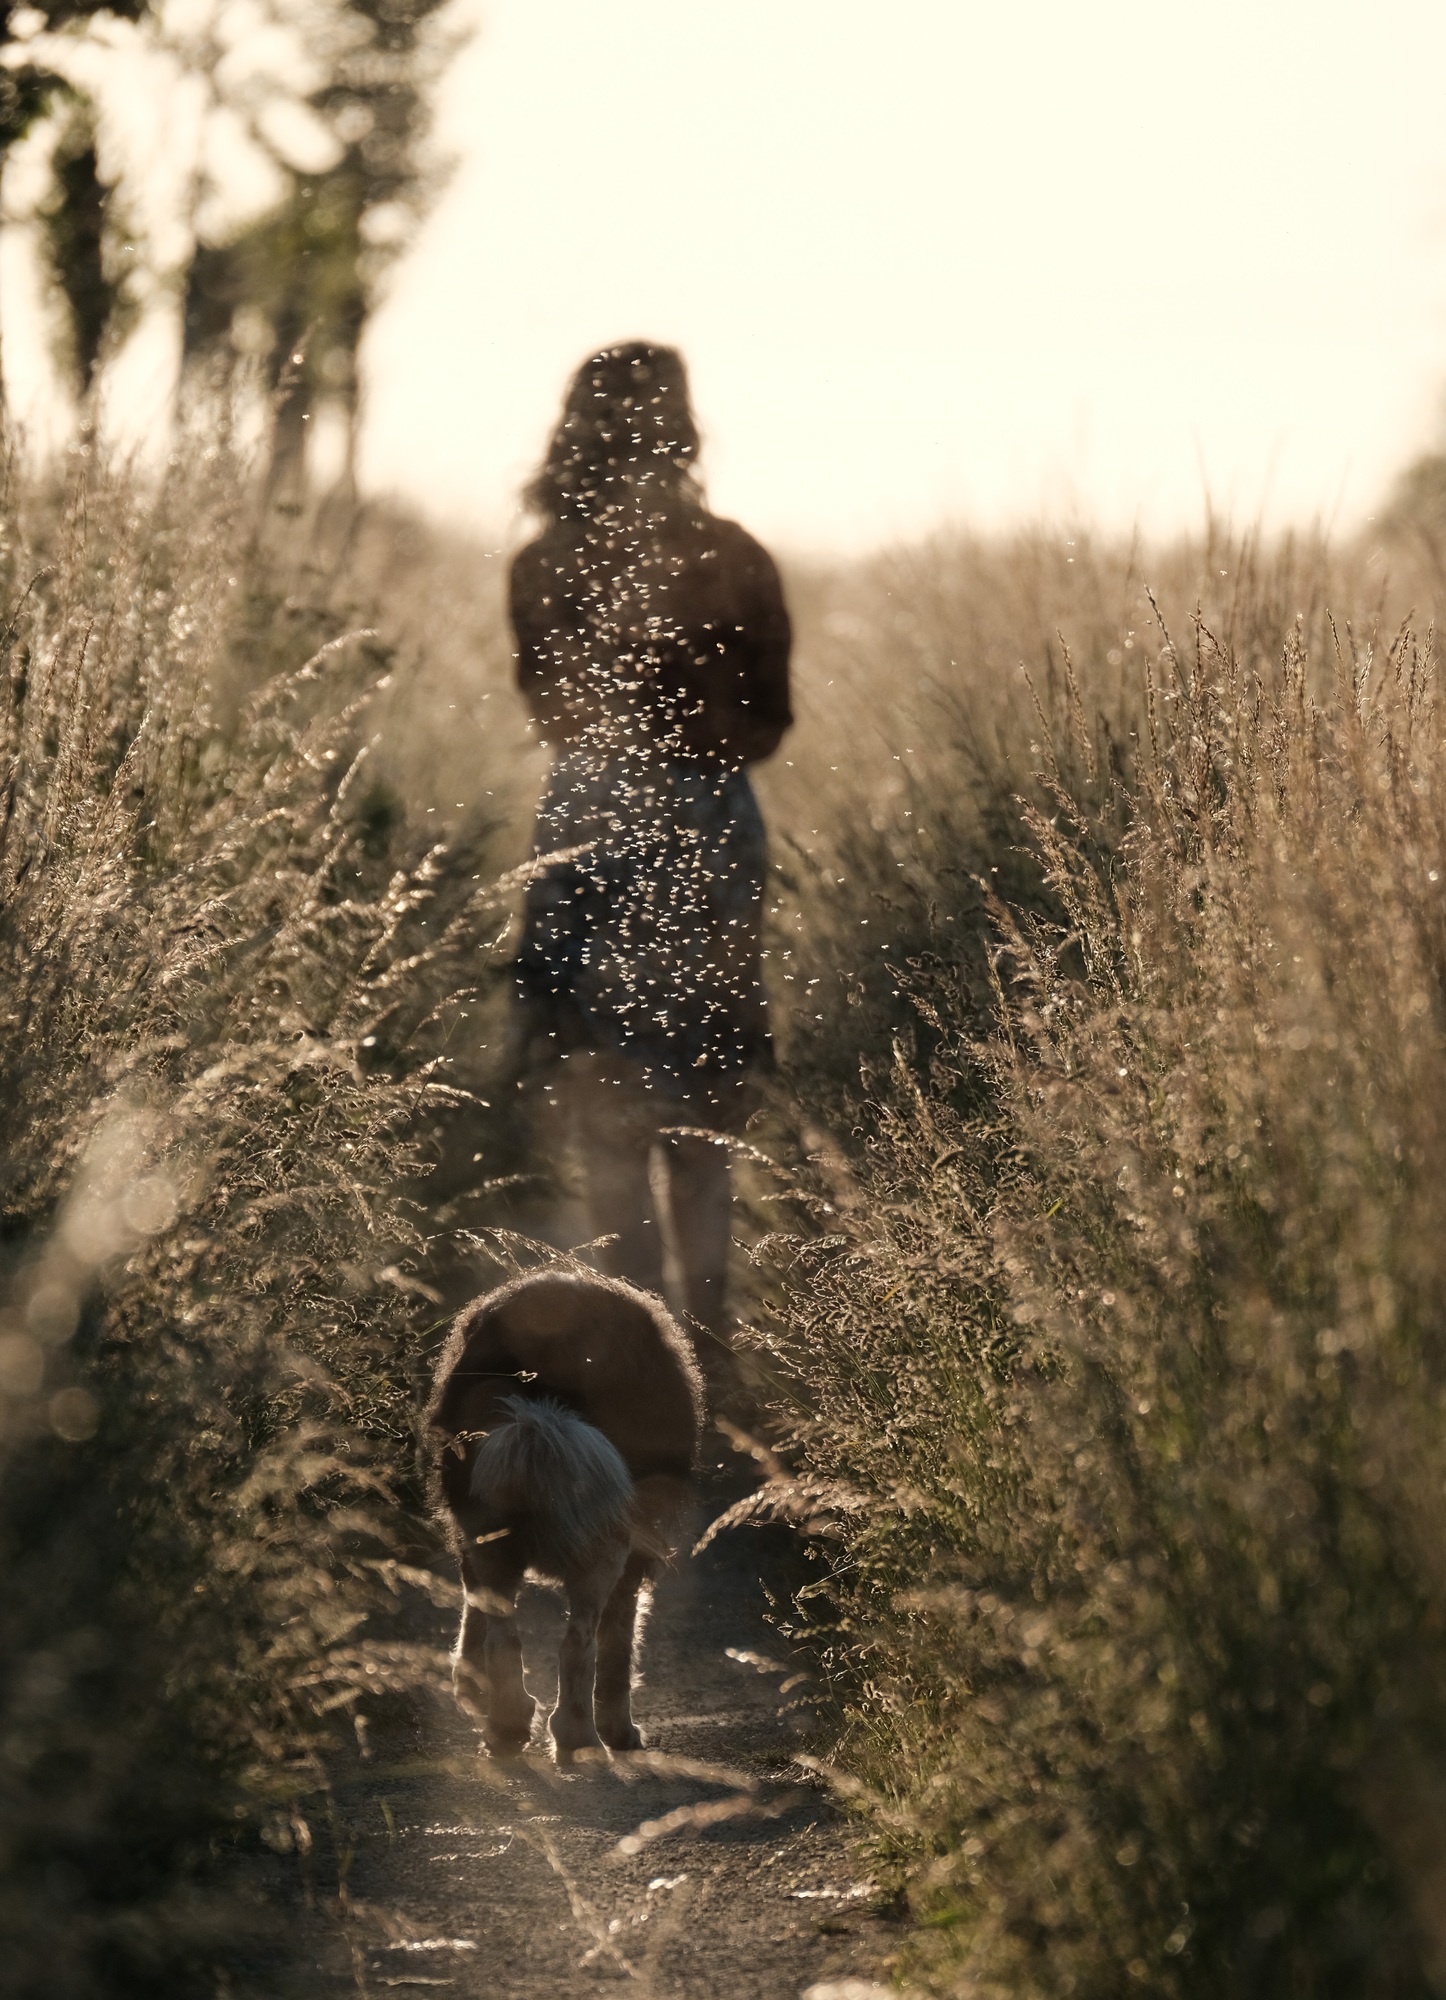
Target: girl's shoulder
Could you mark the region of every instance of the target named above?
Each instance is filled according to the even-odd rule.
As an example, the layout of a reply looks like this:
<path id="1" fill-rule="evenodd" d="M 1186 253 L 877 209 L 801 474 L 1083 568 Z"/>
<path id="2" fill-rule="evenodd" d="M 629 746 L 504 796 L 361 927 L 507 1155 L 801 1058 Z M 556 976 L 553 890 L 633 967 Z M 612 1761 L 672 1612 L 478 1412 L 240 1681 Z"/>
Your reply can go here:
<path id="1" fill-rule="evenodd" d="M 556 566 L 560 559 L 569 552 L 570 538 L 560 526 L 551 526 L 522 546 L 511 559 L 510 572 L 514 578 L 534 574 Z"/>
<path id="2" fill-rule="evenodd" d="M 764 546 L 737 521 L 703 512 L 697 517 L 695 528 L 698 554 L 718 561 L 727 569 L 740 575 L 769 576 L 776 574 L 776 566 Z"/>
<path id="3" fill-rule="evenodd" d="M 525 544 L 512 558 L 509 571 L 509 597 L 514 617 L 550 608 L 558 598 L 566 598 L 576 582 L 580 567 L 579 552 L 574 546 L 576 534 L 561 527 L 551 527 Z"/>

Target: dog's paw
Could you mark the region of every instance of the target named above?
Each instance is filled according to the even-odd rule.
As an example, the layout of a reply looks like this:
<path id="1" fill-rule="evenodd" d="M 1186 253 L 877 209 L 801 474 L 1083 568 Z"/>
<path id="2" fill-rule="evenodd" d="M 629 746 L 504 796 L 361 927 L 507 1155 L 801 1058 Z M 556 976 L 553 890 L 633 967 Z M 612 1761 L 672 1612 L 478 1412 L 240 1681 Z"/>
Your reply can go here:
<path id="1" fill-rule="evenodd" d="M 606 1755 L 604 1744 L 590 1720 L 577 1716 L 565 1717 L 555 1713 L 549 1725 L 558 1766 L 565 1767 L 576 1761 L 605 1761 Z"/>
<path id="2" fill-rule="evenodd" d="M 526 1749 L 530 1740 L 530 1731 L 503 1730 L 494 1727 L 490 1722 L 483 1727 L 483 1738 L 486 1749 L 491 1757 L 498 1760 L 510 1760 L 519 1757 Z"/>
<path id="3" fill-rule="evenodd" d="M 511 1743 L 520 1748 L 530 1742 L 536 1711 L 536 1703 L 529 1700 L 514 1707 L 500 1708 L 495 1702 L 489 1716 L 486 1734 L 491 1738 L 495 1737 L 499 1743 Z"/>
<path id="4" fill-rule="evenodd" d="M 531 1739 L 524 1736 L 504 1736 L 501 1731 L 484 1728 L 482 1738 L 489 1756 L 501 1764 L 508 1764 L 522 1755 Z"/>
<path id="5" fill-rule="evenodd" d="M 564 1750 L 561 1744 L 555 1744 L 552 1752 L 559 1770 L 577 1770 L 591 1765 L 595 1768 L 605 1768 L 608 1763 L 608 1754 L 601 1744 L 578 1744 L 575 1750 Z"/>

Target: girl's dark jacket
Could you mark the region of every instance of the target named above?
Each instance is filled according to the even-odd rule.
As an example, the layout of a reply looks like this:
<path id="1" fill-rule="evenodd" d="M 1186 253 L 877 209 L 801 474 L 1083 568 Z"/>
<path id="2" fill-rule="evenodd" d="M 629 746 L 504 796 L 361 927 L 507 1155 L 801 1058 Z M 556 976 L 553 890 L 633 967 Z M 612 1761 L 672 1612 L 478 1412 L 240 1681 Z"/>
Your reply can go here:
<path id="1" fill-rule="evenodd" d="M 557 746 L 608 731 L 620 736 L 619 749 L 650 738 L 669 755 L 737 768 L 770 756 L 791 724 L 788 665 L 792 632 L 776 567 L 767 552 L 738 524 L 692 508 L 642 525 L 557 522 L 516 556 L 510 577 L 510 611 L 517 641 L 517 682 L 544 742 Z"/>

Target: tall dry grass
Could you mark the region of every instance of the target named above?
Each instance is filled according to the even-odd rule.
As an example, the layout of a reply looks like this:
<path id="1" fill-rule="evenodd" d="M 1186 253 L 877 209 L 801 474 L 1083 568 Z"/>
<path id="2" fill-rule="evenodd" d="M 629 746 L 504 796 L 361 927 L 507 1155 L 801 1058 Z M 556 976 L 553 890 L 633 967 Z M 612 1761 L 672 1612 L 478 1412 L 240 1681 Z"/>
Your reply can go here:
<path id="1" fill-rule="evenodd" d="M 793 1045 L 807 1088 L 843 1107 L 851 1172 L 824 1151 L 811 1230 L 780 1246 L 792 1266 L 774 1338 L 802 1373 L 798 1476 L 806 1511 L 834 1516 L 808 1609 L 833 1661 L 846 1721 L 839 1762 L 859 1783 L 920 1924 L 906 1971 L 928 1990 L 964 1995 L 1418 1995 L 1446 1985 L 1446 1714 L 1440 1665 L 1446 1622 L 1446 1216 L 1446 742 L 1430 643 L 1393 629 L 1371 552 L 1242 549 L 1218 543 L 1158 562 L 1155 619 L 1141 561 L 1054 544 L 930 559 L 933 596 L 887 570 L 866 584 L 854 709 L 913 744 L 910 774 L 813 816 L 823 860 L 792 940 L 826 999 Z M 902 884 L 912 939 L 879 977 L 870 935 Z M 865 1076 L 852 1089 L 836 1049 L 849 1017 L 864 1024 Z M 883 685 L 899 690 L 902 721 L 878 715 Z"/>
<path id="2" fill-rule="evenodd" d="M 769 969 L 797 1095 L 846 1123 L 857 1096 L 859 1056 L 887 1068 L 896 1034 L 915 1042 L 925 1030 L 916 1009 L 897 1004 L 898 969 L 943 963 L 968 976 L 980 1008 L 988 1012 L 986 891 L 1039 912 L 1054 907 L 1029 848 L 1022 806 L 1051 806 L 1049 786 L 1061 787 L 1087 811 L 1091 842 L 1114 841 L 1112 821 L 1147 727 L 1144 663 L 1161 645 L 1160 619 L 1185 636 L 1200 605 L 1212 630 L 1240 659 L 1268 663 L 1297 624 L 1314 658 L 1331 648 L 1331 614 L 1375 627 L 1390 619 L 1386 551 L 1368 548 L 1334 552 L 1309 535 L 1270 543 L 1212 520 L 1201 541 L 1153 551 L 1074 532 L 1040 530 L 1005 540 L 947 535 L 846 567 L 789 570 L 796 624 L 797 729 L 756 779 L 773 835 L 778 893 Z M 1390 600 L 1409 608 L 1409 584 L 1433 590 L 1430 572 L 1399 578 Z M 1078 720 L 1086 704 L 1097 740 L 1085 755 Z"/>
<path id="3" fill-rule="evenodd" d="M 806 1605 L 844 1707 L 841 1752 L 920 1922 L 909 1976 L 945 1994 L 1407 1995 L 1445 1983 L 1442 1491 L 1443 735 L 1429 647 L 1404 633 L 1374 552 L 1241 542 L 1214 528 L 1200 545 L 1155 556 L 1065 535 L 931 545 L 836 574 L 796 569 L 801 726 L 759 781 L 779 857 L 768 961 L 786 1053 L 774 1125 L 815 1159 L 806 1228 L 768 1241 L 778 1358 L 798 1370 L 798 1475 L 824 1560 Z M 59 496 L 11 472 L 3 510 L 0 738 L 6 785 L 0 867 L 0 1532 L 8 1584 L 0 1604 L 0 1945 L 12 1991 L 55 1996 L 204 1991 L 251 1918 L 216 1859 L 255 1833 L 302 1845 L 332 1732 L 383 1690 L 429 1673 L 394 1618 L 411 1573 L 415 1389 L 439 1296 L 475 1276 L 463 1224 L 501 1214 L 487 1183 L 532 1168 L 503 1092 L 498 871 L 521 856 L 536 768 L 511 708 L 496 561 L 391 516 L 364 521 L 339 550 L 258 543 L 243 474 L 225 444 L 183 453 L 158 490 L 94 468 Z"/>
<path id="4" fill-rule="evenodd" d="M 252 531 L 246 470 L 223 444 L 182 452 L 158 488 L 83 461 L 62 494 L 9 467 L 0 534 L 0 1089 L 0 1537 L 7 1583 L 0 1597 L 0 1954 L 7 1993 L 45 1997 L 203 1991 L 250 1919 L 214 1856 L 249 1828 L 305 1846 L 307 1800 L 325 1781 L 324 1744 L 373 1694 L 431 1671 L 390 1622 L 409 1575 L 417 1345 L 433 1306 L 424 1216 L 410 1199 L 431 1161 L 435 1121 L 459 1100 L 448 1042 L 464 1047 L 496 920 L 487 883 L 389 803 L 372 733 L 397 646 L 344 633 L 347 589 L 287 597 Z"/>

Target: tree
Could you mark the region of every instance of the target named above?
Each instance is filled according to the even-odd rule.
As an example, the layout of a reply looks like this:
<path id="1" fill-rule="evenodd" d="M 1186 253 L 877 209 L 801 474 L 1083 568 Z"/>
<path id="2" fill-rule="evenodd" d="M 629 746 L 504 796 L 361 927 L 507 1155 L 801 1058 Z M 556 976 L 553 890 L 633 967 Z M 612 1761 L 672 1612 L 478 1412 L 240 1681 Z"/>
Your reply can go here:
<path id="1" fill-rule="evenodd" d="M 441 0 L 140 0 L 102 9 L 59 4 L 5 8 L 0 17 L 0 155 L 7 226 L 29 232 L 62 313 L 65 372 L 82 396 L 148 316 L 173 324 L 178 383 L 183 365 L 242 355 L 255 356 L 277 401 L 276 466 L 288 470 L 300 460 L 304 421 L 323 394 L 338 397 L 354 425 L 356 347 L 386 259 L 405 239 L 426 190 L 418 159 L 430 86 L 449 50 L 433 26 Z"/>
<path id="2" fill-rule="evenodd" d="M 96 369 L 102 336 L 117 307 L 117 288 L 106 269 L 103 249 L 105 188 L 100 178 L 92 123 L 82 102 L 65 103 L 65 116 L 56 120 L 52 157 L 54 197 L 44 214 L 53 273 L 68 305 L 73 348 L 69 358 L 81 392 L 88 390 Z M 0 71 L 0 156 L 70 95 L 62 79 L 38 65 L 27 65 L 16 72 Z M 0 11 L 0 43 L 12 43 L 37 26 L 38 9 L 18 9 L 7 4 Z M 98 10 L 90 8 L 55 8 L 49 18 L 56 27 Z M 124 0 L 110 11 L 134 19 L 135 7 Z M 20 34 L 11 26 L 18 14 Z"/>
<path id="3" fill-rule="evenodd" d="M 362 332 L 387 265 L 406 242 L 432 188 L 419 156 L 427 125 L 430 91 L 456 40 L 437 32 L 441 0 L 347 0 L 347 12 L 359 31 L 349 46 L 337 52 L 327 83 L 312 99 L 343 147 L 336 165 L 324 173 L 297 176 L 286 202 L 228 243 L 202 249 L 193 263 L 186 310 L 187 351 L 193 358 L 235 350 L 260 352 L 277 414 L 272 483 L 284 484 L 302 458 L 305 422 L 325 398 L 342 405 L 350 447 L 354 446 L 357 411 L 357 355 Z"/>

